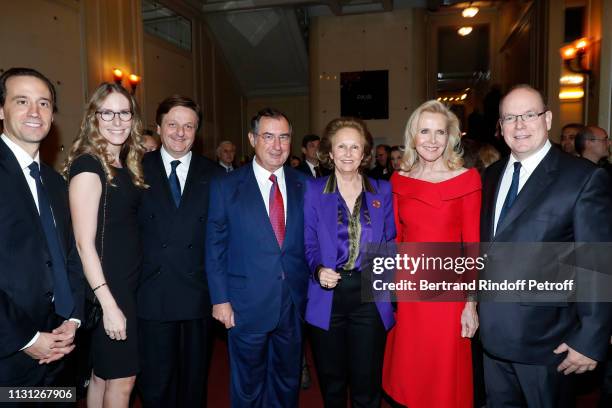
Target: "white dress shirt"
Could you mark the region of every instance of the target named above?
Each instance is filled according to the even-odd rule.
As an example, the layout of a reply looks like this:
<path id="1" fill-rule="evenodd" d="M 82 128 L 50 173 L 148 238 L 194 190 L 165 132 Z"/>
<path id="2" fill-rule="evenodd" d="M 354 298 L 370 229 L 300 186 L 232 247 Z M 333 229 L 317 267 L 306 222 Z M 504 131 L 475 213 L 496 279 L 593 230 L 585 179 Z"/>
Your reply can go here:
<path id="1" fill-rule="evenodd" d="M 230 172 L 234 170 L 232 164 L 228 165 L 221 161 L 218 161 L 219 165 L 224 168 L 225 172 Z"/>
<path id="2" fill-rule="evenodd" d="M 39 152 L 37 152 L 35 157 L 33 158 L 20 146 L 10 139 L 3 133 L 0 137 L 14 154 L 24 174 L 25 179 L 32 195 L 37 209 L 40 214 L 36 184 L 35 180 L 30 174 L 30 169 L 29 167 L 33 161 L 37 162 L 40 169 L 40 163 Z M 40 336 L 40 332 L 37 332 L 33 338 L 23 347 L 20 350 L 27 348 L 34 344 Z M 72 318 L 68 320 L 75 322 L 79 327 L 81 322 L 77 319 Z"/>
<path id="3" fill-rule="evenodd" d="M 513 172 L 514 172 L 514 163 L 518 161 L 513 154 L 511 154 L 503 174 L 495 206 L 494 235 L 495 235 L 500 214 L 505 200 L 511 185 Z M 527 158 L 521 161 L 518 190 L 517 195 L 521 190 L 533 172 L 549 151 L 552 146 L 548 139 L 543 146 L 536 152 Z"/>
<path id="4" fill-rule="evenodd" d="M 273 184 L 269 179 L 271 174 L 275 174 L 277 178 L 277 182 L 283 199 L 284 212 L 285 218 L 285 225 L 287 221 L 287 198 L 286 185 L 284 175 L 284 168 L 282 166 L 273 173 L 272 173 L 265 169 L 257 163 L 257 159 L 256 158 L 252 160 L 254 173 L 258 184 L 259 189 L 263 199 L 268 216 L 269 216 L 269 209 L 270 191 Z"/>
<path id="5" fill-rule="evenodd" d="M 160 149 L 161 156 L 166 174 L 167 177 L 169 177 L 171 172 L 171 161 L 178 160 L 182 163 L 176 167 L 176 172 L 179 182 L 181 190 L 181 194 L 183 193 L 189 169 L 190 163 L 192 156 L 192 152 L 190 151 L 185 155 L 177 160 L 169 154 L 163 146 Z"/>

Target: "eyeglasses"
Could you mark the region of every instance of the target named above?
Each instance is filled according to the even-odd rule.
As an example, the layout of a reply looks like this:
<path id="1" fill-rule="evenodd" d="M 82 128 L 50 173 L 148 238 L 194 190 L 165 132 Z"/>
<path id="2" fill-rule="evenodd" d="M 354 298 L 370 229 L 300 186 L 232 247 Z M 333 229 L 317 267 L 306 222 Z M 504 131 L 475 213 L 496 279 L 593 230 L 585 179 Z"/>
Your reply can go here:
<path id="1" fill-rule="evenodd" d="M 109 110 L 105 110 L 103 111 L 97 111 L 96 114 L 98 114 L 103 121 L 110 122 L 114 120 L 115 116 L 117 116 L 118 114 L 120 120 L 124 122 L 127 122 L 131 120 L 134 114 L 130 111 L 125 111 L 116 112 Z"/>
<path id="2" fill-rule="evenodd" d="M 521 115 L 514 115 L 510 114 L 500 118 L 500 122 L 502 125 L 506 125 L 515 123 L 520 117 L 523 122 L 529 122 L 534 121 L 549 110 L 546 110 L 539 113 L 533 112 L 527 112 Z"/>
<path id="3" fill-rule="evenodd" d="M 597 138 L 589 138 L 589 140 L 602 142 L 606 142 L 606 143 L 610 141 L 608 138 L 599 139 Z"/>
<path id="4" fill-rule="evenodd" d="M 262 138 L 265 144 L 272 144 L 276 138 L 279 140 L 281 144 L 289 144 L 291 139 L 291 136 L 287 134 L 275 135 L 269 133 L 266 133 L 262 134 L 258 134 L 257 136 Z"/>

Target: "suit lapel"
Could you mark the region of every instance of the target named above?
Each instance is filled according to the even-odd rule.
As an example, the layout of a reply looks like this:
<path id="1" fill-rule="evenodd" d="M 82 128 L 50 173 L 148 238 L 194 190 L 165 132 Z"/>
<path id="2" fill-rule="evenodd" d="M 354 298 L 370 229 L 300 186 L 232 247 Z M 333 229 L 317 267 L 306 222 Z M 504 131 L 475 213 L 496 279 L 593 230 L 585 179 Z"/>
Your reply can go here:
<path id="1" fill-rule="evenodd" d="M 384 210 L 382 205 L 383 201 L 381 196 L 376 189 L 376 193 L 365 191 L 365 203 L 362 203 L 362 205 L 366 205 L 370 216 L 372 231 L 372 236 L 373 242 L 378 242 L 382 234 L 382 229 L 384 225 Z"/>
<path id="2" fill-rule="evenodd" d="M 284 173 L 287 196 L 287 214 L 285 239 L 283 243 L 283 247 L 287 246 L 287 241 L 300 234 L 300 227 L 303 227 L 303 217 L 300 217 L 300 212 L 303 212 L 303 203 L 304 187 L 302 182 L 295 177 L 293 173 L 285 169 Z"/>
<path id="3" fill-rule="evenodd" d="M 154 172 L 157 184 L 161 187 L 163 197 L 160 197 L 162 202 L 172 210 L 171 213 L 177 210 L 173 200 L 169 185 L 168 178 L 166 172 L 159 148 L 155 153 L 155 170 Z"/>
<path id="4" fill-rule="evenodd" d="M 254 231 L 262 231 L 264 240 L 261 244 L 271 247 L 275 247 L 280 249 L 269 218 L 253 169 L 252 164 L 250 164 L 244 173 L 242 182 L 238 185 L 236 197 L 240 204 L 242 210 L 241 215 L 244 223 L 253 223 Z"/>
<path id="5" fill-rule="evenodd" d="M 488 241 L 493 241 L 494 239 L 493 233 L 495 230 L 494 226 L 495 220 L 496 204 L 502 177 L 508 161 L 510 157 L 505 157 L 503 164 L 491 168 L 491 174 L 485 180 L 486 184 L 483 189 L 485 194 L 483 202 L 484 215 L 481 222 L 485 225 L 486 230 L 481 233 L 482 239 Z"/>
<path id="6" fill-rule="evenodd" d="M 53 188 L 51 178 L 50 169 L 45 165 L 41 165 L 41 175 L 51 207 L 56 229 L 59 239 L 60 246 L 65 260 L 67 255 L 65 247 L 65 238 L 64 233 L 67 229 L 67 225 L 65 223 L 65 210 L 63 206 L 65 198 L 61 196 L 67 192 L 62 188 Z"/>
<path id="7" fill-rule="evenodd" d="M 14 155 L 7 145 L 0 138 L 0 164 L 4 166 L 9 174 L 17 190 L 17 194 L 23 197 L 25 206 L 31 217 L 36 217 L 33 219 L 40 219 L 39 214 L 33 197 L 24 175 L 23 171 L 19 165 L 19 163 Z M 36 223 L 39 227 L 41 234 L 42 232 L 42 226 L 40 221 Z"/>
<path id="8" fill-rule="evenodd" d="M 545 193 L 548 185 L 554 181 L 554 174 L 557 170 L 553 163 L 555 161 L 553 149 L 552 147 L 548 153 L 536 168 L 527 181 L 517 196 L 516 200 L 499 226 L 495 236 L 497 236 L 501 233 L 519 216 L 528 208 L 531 207 L 535 200 Z"/>
<path id="9" fill-rule="evenodd" d="M 194 184 L 198 182 L 197 177 L 200 173 L 200 169 L 202 164 L 198 157 L 192 153 L 190 164 L 181 199 L 181 203 L 179 208 L 183 207 L 185 202 L 188 202 L 188 199 L 192 192 L 194 188 Z"/>

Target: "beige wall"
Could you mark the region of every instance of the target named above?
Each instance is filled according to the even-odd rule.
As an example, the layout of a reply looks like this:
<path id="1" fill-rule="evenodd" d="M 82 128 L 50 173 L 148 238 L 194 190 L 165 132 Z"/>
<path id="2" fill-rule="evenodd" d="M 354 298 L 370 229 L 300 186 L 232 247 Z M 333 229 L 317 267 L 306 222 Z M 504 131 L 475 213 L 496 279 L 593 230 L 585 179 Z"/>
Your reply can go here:
<path id="1" fill-rule="evenodd" d="M 80 50 L 81 29 L 79 7 L 75 2 L 44 0 L 3 1 L 0 17 L 0 70 L 18 66 L 30 67 L 39 70 L 53 82 L 57 91 L 59 112 L 56 114 L 51 133 L 43 143 L 41 150 L 43 160 L 58 167 L 63 161 L 70 145 L 77 134 L 81 117 L 84 98 L 83 63 Z"/>
<path id="2" fill-rule="evenodd" d="M 143 76 L 144 102 L 143 110 L 145 127 L 155 131 L 156 127 L 155 120 L 155 114 L 158 104 L 167 97 L 174 94 L 179 94 L 196 99 L 193 72 L 194 71 L 192 54 L 158 38 L 144 33 L 144 69 Z"/>
<path id="3" fill-rule="evenodd" d="M 245 125 L 246 130 L 245 135 L 245 143 L 251 151 L 249 143 L 246 137 L 249 130 L 249 123 L 251 118 L 256 115 L 258 111 L 264 108 L 269 107 L 278 109 L 286 115 L 292 123 L 293 133 L 291 150 L 293 155 L 301 156 L 301 141 L 303 136 L 312 132 L 310 130 L 310 117 L 309 113 L 310 107 L 309 96 L 282 96 L 253 98 L 249 99 L 247 105 L 247 111 Z"/>
<path id="4" fill-rule="evenodd" d="M 235 135 L 236 142 L 240 143 L 244 120 L 242 114 L 246 106 L 239 88 L 204 24 L 196 18 L 197 11 L 176 0 L 162 1 L 165 5 L 185 16 L 192 16 L 193 38 L 193 52 L 186 52 L 151 36 L 143 34 L 139 0 L 90 0 L 77 2 L 72 0 L 22 0 L 3 2 L 0 18 L 0 70 L 16 66 L 26 66 L 36 68 L 51 79 L 57 88 L 59 105 L 52 132 L 42 146 L 43 159 L 59 168 L 78 131 L 85 104 L 91 92 L 103 81 L 112 81 L 112 69 L 116 67 L 142 76 L 142 81 L 135 94 L 142 106 L 145 124 L 153 128 L 155 111 L 159 102 L 168 95 L 180 93 L 193 97 L 204 107 L 204 143 L 198 143 L 198 150 L 212 157 L 215 145 L 222 138 L 230 138 L 221 132 Z"/>
<path id="5" fill-rule="evenodd" d="M 315 133 L 321 133 L 327 123 L 340 115 L 340 72 L 371 70 L 389 70 L 389 120 L 368 120 L 367 124 L 373 136 L 380 142 L 385 141 L 390 144 L 401 144 L 405 124 L 412 110 L 425 100 L 425 74 L 424 17 L 422 12 L 409 9 L 394 12 L 335 17 L 318 17 L 312 19 L 310 30 L 310 92 L 311 122 L 310 130 Z M 333 79 L 319 79 L 329 76 Z"/>

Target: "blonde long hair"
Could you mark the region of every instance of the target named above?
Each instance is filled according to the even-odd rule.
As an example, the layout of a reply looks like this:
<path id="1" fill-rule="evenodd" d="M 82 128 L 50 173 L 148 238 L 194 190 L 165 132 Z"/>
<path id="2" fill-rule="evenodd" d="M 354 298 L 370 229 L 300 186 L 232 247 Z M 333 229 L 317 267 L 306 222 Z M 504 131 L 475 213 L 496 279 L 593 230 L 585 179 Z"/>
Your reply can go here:
<path id="1" fill-rule="evenodd" d="M 132 123 L 129 136 L 121 149 L 120 156 L 130 173 L 133 183 L 140 188 L 146 188 L 141 161 L 144 153 L 142 130 L 142 122 L 138 105 L 134 97 L 122 86 L 114 83 L 102 83 L 95 91 L 91 97 L 77 137 L 73 143 L 63 169 L 63 175 L 67 178 L 71 164 L 78 157 L 84 154 L 91 154 L 99 160 L 105 173 L 107 181 L 111 185 L 116 172 L 112 166 L 113 158 L 106 150 L 108 143 L 99 131 L 99 119 L 96 114 L 100 109 L 106 98 L 112 93 L 119 93 L 128 99 L 132 116 Z"/>
<path id="2" fill-rule="evenodd" d="M 446 120 L 446 128 L 448 136 L 447 144 L 443 154 L 443 158 L 448 168 L 454 170 L 463 166 L 463 150 L 461 146 L 461 135 L 459 121 L 456 115 L 443 104 L 436 100 L 430 100 L 419 106 L 411 115 L 407 123 L 404 134 L 404 139 L 405 151 L 400 163 L 401 170 L 409 172 L 419 161 L 419 156 L 416 150 L 415 139 L 418 130 L 417 127 L 421 114 L 425 112 L 441 114 L 445 116 Z"/>

